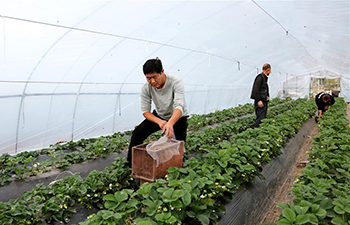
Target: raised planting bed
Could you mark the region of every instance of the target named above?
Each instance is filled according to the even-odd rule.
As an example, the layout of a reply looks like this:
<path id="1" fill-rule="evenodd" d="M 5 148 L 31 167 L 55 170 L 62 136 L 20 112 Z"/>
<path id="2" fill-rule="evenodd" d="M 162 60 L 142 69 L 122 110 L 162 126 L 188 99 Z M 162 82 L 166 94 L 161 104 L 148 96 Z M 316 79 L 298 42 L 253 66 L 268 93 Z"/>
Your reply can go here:
<path id="1" fill-rule="evenodd" d="M 109 224 L 128 224 L 133 223 L 140 224 L 218 224 L 220 217 L 220 213 L 225 210 L 224 202 L 228 197 L 232 196 L 248 182 L 253 181 L 256 176 L 261 176 L 262 165 L 281 154 L 281 150 L 284 144 L 297 133 L 302 126 L 314 113 L 314 102 L 303 100 L 305 101 L 290 110 L 275 117 L 264 121 L 264 125 L 257 129 L 249 129 L 232 137 L 233 142 L 222 142 L 214 146 L 208 146 L 201 148 L 207 154 L 199 154 L 194 158 L 187 160 L 185 168 L 170 168 L 165 179 L 158 179 L 155 183 L 144 184 L 136 191 L 128 189 L 119 191 L 112 195 L 104 195 L 105 209 L 91 216 L 80 225 Z"/>
<path id="2" fill-rule="evenodd" d="M 295 182 L 292 192 L 294 195 L 293 205 L 282 203 L 278 204 L 283 210 L 277 225 L 302 224 L 317 224 L 324 225 L 328 224 L 341 225 L 346 225 L 350 224 L 350 131 L 349 122 L 346 118 L 346 104 L 342 98 L 337 98 L 335 103 L 324 115 L 319 124 L 320 132 L 314 139 L 313 146 L 310 155 L 310 162 L 302 171 L 303 175 Z"/>
<path id="3" fill-rule="evenodd" d="M 41 183 L 45 185 L 49 185 L 53 181 L 59 180 L 65 177 L 70 176 L 75 173 L 79 174 L 83 178 L 89 175 L 91 171 L 95 170 L 99 171 L 103 171 L 107 167 L 117 158 L 121 157 L 125 157 L 125 153 L 113 153 L 109 155 L 109 156 L 83 162 L 83 163 L 71 165 L 65 171 L 54 169 L 49 172 L 45 173 L 35 176 L 29 177 L 25 179 L 12 181 L 1 187 L 0 188 L 0 202 L 6 202 L 12 199 L 16 199 L 22 196 L 23 192 L 30 191 L 37 186 L 37 184 Z"/>
<path id="4" fill-rule="evenodd" d="M 45 173 L 55 169 L 66 170 L 70 165 L 101 157 L 107 156 L 113 153 L 119 153 L 129 145 L 130 130 L 122 133 L 118 132 L 108 136 L 103 136 L 96 138 L 82 139 L 76 142 L 57 143 L 47 148 L 40 150 L 20 153 L 14 156 L 7 154 L 0 155 L 0 187 L 12 181 L 30 177 Z M 188 121 L 190 130 L 192 127 L 201 128 L 209 124 L 218 123 L 250 113 L 252 113 L 252 104 L 245 104 L 245 105 L 219 111 L 218 111 L 204 115 L 193 115 Z M 276 98 L 270 101 L 270 105 L 276 105 L 291 101 L 290 98 L 282 99 Z M 198 123 L 199 118 L 202 118 L 205 123 Z M 155 136 L 159 138 L 159 134 Z"/>
<path id="5" fill-rule="evenodd" d="M 0 160 L 0 187 L 12 181 L 19 180 L 45 173 L 54 169 L 66 170 L 71 165 L 83 162 L 88 160 L 95 159 L 115 153 L 120 153 L 122 149 L 126 148 L 129 142 L 122 133 L 116 133 L 111 136 L 87 139 L 82 139 L 76 142 L 70 142 L 63 144 L 56 144 L 47 149 L 43 149 L 39 151 L 23 152 L 13 156 L 6 154 L 1 155 Z"/>
<path id="6" fill-rule="evenodd" d="M 244 189 L 237 191 L 232 199 L 225 204 L 226 211 L 226 215 L 222 215 L 219 225 L 242 225 L 246 224 L 248 225 L 259 224 L 264 214 L 273 203 L 273 198 L 280 187 L 288 177 L 289 171 L 295 166 L 299 150 L 305 140 L 315 125 L 314 119 L 309 119 L 300 129 L 296 135 L 288 141 L 288 143 L 281 150 L 282 154 L 275 158 L 269 163 L 262 168 L 262 175 L 266 178 L 262 180 L 257 177 L 256 176 L 253 182 L 244 185 Z"/>
<path id="7" fill-rule="evenodd" d="M 32 224 L 41 225 L 58 221 L 67 223 L 71 220 L 72 214 L 81 220 L 84 214 L 94 208 L 96 210 L 103 207 L 101 200 L 103 195 L 127 188 L 134 188 L 132 180 L 130 176 L 131 170 L 126 166 L 126 162 L 124 158 L 117 158 L 113 163 L 102 171 L 93 171 L 84 179 L 76 173 L 48 185 L 39 184 L 32 190 L 24 193 L 20 198 L 6 202 L 0 202 L 0 225 L 17 225 Z"/>
<path id="8" fill-rule="evenodd" d="M 11 211 L 14 215 L 12 219 L 18 224 L 21 222 L 35 221 L 36 219 L 36 223 L 46 221 L 51 222 L 56 220 L 57 221 L 67 222 L 70 219 L 76 223 L 79 219 L 84 218 L 84 213 L 89 213 L 89 208 L 88 211 L 80 210 L 82 205 L 87 205 L 87 207 L 93 207 L 100 208 L 103 204 L 102 196 L 104 196 L 103 189 L 94 190 L 93 198 L 89 193 L 90 197 L 86 195 L 88 197 L 83 201 L 79 200 L 80 198 L 76 199 L 74 196 L 73 200 L 74 204 L 66 204 L 67 208 L 63 205 L 59 198 L 58 200 L 59 206 L 63 207 L 58 209 L 54 204 L 54 208 L 56 207 L 55 213 L 49 214 L 42 214 L 43 210 L 41 201 L 37 202 L 32 202 L 35 196 L 28 199 L 25 197 L 32 194 L 25 193 L 19 200 L 12 201 L 5 203 L 1 203 L 5 210 Z M 40 189 L 48 190 L 52 193 L 56 193 L 60 194 L 64 196 L 70 196 L 68 189 L 60 189 L 61 185 L 67 186 L 66 182 L 68 182 L 70 187 L 75 183 L 79 185 L 81 184 L 80 182 L 85 182 L 85 179 L 82 181 L 80 176 L 74 176 L 71 178 L 69 177 L 65 178 L 61 181 L 55 183 L 56 185 L 43 186 L 39 186 Z M 91 198 L 95 199 L 93 204 L 85 204 L 84 202 Z M 109 174 L 111 177 L 119 175 L 116 168 L 114 172 Z M 11 210 L 17 210 L 17 207 L 21 208 L 25 207 L 26 210 L 17 212 Z M 302 105 L 306 103 L 305 99 L 297 104 L 292 106 L 297 107 L 299 104 Z M 129 184 L 130 185 L 123 185 L 123 187 L 128 189 L 134 186 Z M 97 177 L 102 175 L 94 172 L 92 176 Z M 123 182 L 123 180 L 114 179 L 115 182 Z M 4 221 L 9 218 L 10 213 L 8 213 Z M 50 199 L 54 199 L 58 196 L 50 196 Z M 27 210 L 35 208 L 36 210 L 28 212 Z M 29 193 L 37 192 L 37 189 L 36 189 Z M 130 191 L 126 191 L 131 195 L 133 193 Z M 189 165 L 193 163 L 190 162 L 194 160 L 189 160 Z M 289 131 L 289 133 L 293 134 L 293 131 Z M 79 211 L 79 215 L 74 212 Z M 16 207 L 12 208 L 13 205 L 16 205 Z M 82 194 L 78 192 L 78 196 Z M 285 111 L 285 109 L 278 112 Z M 173 172 L 170 176 L 174 175 Z M 186 198 L 189 196 L 186 194 Z M 70 217 L 72 213 L 73 217 Z M 136 213 L 135 215 L 130 218 L 135 217 Z M 94 196 L 96 193 L 96 197 Z M 215 165 L 214 163 L 211 164 Z"/>

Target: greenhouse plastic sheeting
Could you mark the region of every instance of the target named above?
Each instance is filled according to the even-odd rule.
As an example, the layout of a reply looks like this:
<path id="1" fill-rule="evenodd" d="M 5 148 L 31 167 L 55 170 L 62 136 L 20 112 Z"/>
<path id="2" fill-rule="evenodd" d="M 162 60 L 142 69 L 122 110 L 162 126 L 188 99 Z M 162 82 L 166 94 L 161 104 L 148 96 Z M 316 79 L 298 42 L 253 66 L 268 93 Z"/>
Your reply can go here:
<path id="1" fill-rule="evenodd" d="M 186 99 L 190 113 L 201 114 L 250 102 L 250 92 L 256 74 L 261 72 L 262 65 L 267 62 L 272 65 L 272 72 L 269 78 L 271 97 L 284 96 L 287 91 L 296 91 L 295 97 L 306 97 L 311 76 L 330 76 L 341 77 L 341 94 L 350 102 L 349 76 L 349 1 L 167 1 L 68 1 L 0 0 L 0 101 L 2 112 L 0 119 L 0 153 L 13 153 L 25 150 L 42 148 L 59 141 L 67 141 L 110 134 L 119 131 L 130 130 L 142 120 L 139 97 L 141 85 L 146 81 L 142 72 L 142 65 L 147 59 L 158 57 L 162 60 L 165 73 L 177 75 L 184 81 Z M 295 88 L 288 85 L 293 85 L 293 76 L 296 80 Z"/>

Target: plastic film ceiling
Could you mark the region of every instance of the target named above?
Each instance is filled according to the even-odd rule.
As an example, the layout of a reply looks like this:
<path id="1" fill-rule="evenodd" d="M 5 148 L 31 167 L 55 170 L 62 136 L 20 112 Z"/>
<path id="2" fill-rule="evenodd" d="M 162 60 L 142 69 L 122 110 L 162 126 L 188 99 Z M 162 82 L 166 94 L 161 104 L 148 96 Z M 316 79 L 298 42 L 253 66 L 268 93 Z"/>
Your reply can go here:
<path id="1" fill-rule="evenodd" d="M 272 97 L 294 92 L 295 97 L 308 97 L 310 77 L 341 77 L 341 94 L 350 102 L 349 47 L 349 1 L 155 1 L 64 1 L 0 0 L 0 102 L 1 106 L 0 129 L 0 154 L 6 152 L 12 153 L 45 147 L 57 142 L 98 136 L 131 129 L 142 120 L 139 95 L 141 86 L 146 81 L 142 72 L 142 65 L 147 59 L 158 57 L 162 60 L 165 72 L 181 77 L 185 84 L 186 99 L 190 113 L 201 114 L 250 102 L 249 98 L 253 80 L 263 64 L 267 62 L 273 66 L 269 81 Z"/>

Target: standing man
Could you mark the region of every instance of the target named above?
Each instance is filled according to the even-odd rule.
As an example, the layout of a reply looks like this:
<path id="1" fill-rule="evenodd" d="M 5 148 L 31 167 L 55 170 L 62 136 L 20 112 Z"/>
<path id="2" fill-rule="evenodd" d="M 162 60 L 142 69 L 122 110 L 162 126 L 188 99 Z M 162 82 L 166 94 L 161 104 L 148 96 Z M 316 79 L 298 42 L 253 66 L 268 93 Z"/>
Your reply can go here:
<path id="1" fill-rule="evenodd" d="M 255 111 L 256 116 L 255 127 L 259 127 L 260 124 L 262 119 L 266 118 L 268 105 L 269 97 L 269 90 L 267 80 L 268 82 L 268 77 L 271 72 L 271 68 L 270 64 L 264 64 L 262 68 L 262 73 L 258 74 L 255 78 L 251 95 L 251 99 L 255 99 L 254 103 Z"/>
<path id="2" fill-rule="evenodd" d="M 318 108 L 318 116 L 316 116 L 316 122 L 318 122 L 318 119 L 321 118 L 322 118 L 323 113 L 328 110 L 329 106 L 334 104 L 335 102 L 334 97 L 330 94 L 326 92 L 319 92 L 315 97 L 316 104 Z"/>
<path id="3" fill-rule="evenodd" d="M 176 77 L 164 73 L 164 70 L 160 59 L 148 59 L 143 66 L 143 72 L 145 75 L 147 82 L 143 86 L 141 92 L 141 109 L 145 120 L 135 128 L 132 134 L 127 158 L 129 166 L 131 167 L 132 159 L 132 147 L 143 143 L 146 138 L 153 133 L 161 129 L 169 139 L 175 135 L 175 139 L 184 141 L 186 140 L 188 123 L 187 122 L 188 113 L 184 93 L 184 86 L 182 80 Z M 155 106 L 155 110 L 151 113 L 151 104 L 152 100 Z"/>

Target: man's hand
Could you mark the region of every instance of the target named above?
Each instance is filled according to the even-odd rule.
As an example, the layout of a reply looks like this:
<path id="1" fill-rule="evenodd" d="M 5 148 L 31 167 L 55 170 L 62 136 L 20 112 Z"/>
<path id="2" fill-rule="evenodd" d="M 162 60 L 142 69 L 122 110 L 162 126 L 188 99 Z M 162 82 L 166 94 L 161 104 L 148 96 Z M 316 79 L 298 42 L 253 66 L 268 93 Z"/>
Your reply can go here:
<path id="1" fill-rule="evenodd" d="M 168 139 L 171 139 L 173 136 L 174 135 L 173 124 L 169 122 L 166 122 L 166 123 L 163 128 L 162 130 L 163 130 L 162 134 L 165 132 Z"/>
<path id="2" fill-rule="evenodd" d="M 261 100 L 258 102 L 258 105 L 261 109 L 264 105 L 263 102 Z"/>
<path id="3" fill-rule="evenodd" d="M 167 123 L 167 121 L 159 119 L 158 124 L 161 130 L 164 130 L 164 128 Z"/>
<path id="4" fill-rule="evenodd" d="M 168 139 L 172 138 L 174 134 L 174 130 L 173 128 L 174 124 L 178 121 L 182 114 L 182 111 L 178 109 L 175 109 L 172 116 L 162 129 L 163 131 L 162 133 L 166 132 L 166 137 L 167 135 Z"/>
<path id="5" fill-rule="evenodd" d="M 323 115 L 322 110 L 318 110 L 318 117 L 321 118 L 322 118 L 322 113 Z"/>

